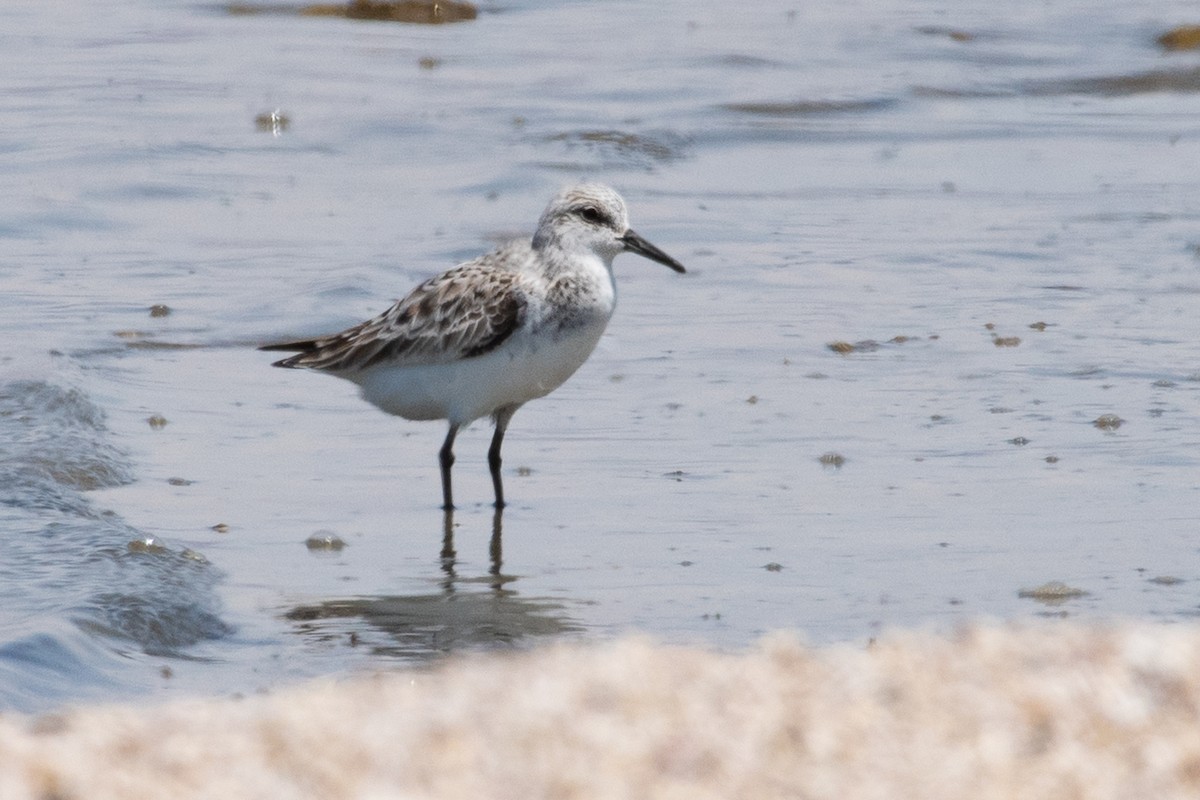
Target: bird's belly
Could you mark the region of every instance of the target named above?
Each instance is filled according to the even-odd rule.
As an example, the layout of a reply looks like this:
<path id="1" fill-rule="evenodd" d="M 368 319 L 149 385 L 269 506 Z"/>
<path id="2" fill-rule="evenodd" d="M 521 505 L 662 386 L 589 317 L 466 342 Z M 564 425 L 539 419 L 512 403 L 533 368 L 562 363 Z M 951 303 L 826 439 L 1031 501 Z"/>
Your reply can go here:
<path id="1" fill-rule="evenodd" d="M 556 336 L 532 335 L 522 329 L 497 349 L 483 355 L 441 364 L 402 366 L 380 365 L 353 376 L 346 375 L 360 385 L 363 398 L 388 413 L 414 420 L 446 419 L 462 425 L 505 406 L 519 404 L 544 396 L 558 387 L 578 369 L 592 352 L 604 329 L 603 324 L 580 327 Z"/>

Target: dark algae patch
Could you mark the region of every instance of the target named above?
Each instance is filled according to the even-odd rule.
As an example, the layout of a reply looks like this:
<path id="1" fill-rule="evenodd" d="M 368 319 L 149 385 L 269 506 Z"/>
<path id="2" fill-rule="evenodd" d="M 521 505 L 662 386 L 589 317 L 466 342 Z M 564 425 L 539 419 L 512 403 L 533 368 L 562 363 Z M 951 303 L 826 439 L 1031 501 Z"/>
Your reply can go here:
<path id="1" fill-rule="evenodd" d="M 1200 49 L 1200 25 L 1183 25 L 1172 29 L 1159 36 L 1156 41 L 1165 50 L 1172 51 Z"/>
<path id="2" fill-rule="evenodd" d="M 264 3 L 231 3 L 225 7 L 230 15 L 256 15 L 267 14 L 338 17 L 359 20 L 402 22 L 420 24 L 440 24 L 472 20 L 477 17 L 477 9 L 472 4 L 456 0 L 352 0 L 348 3 L 297 5 Z"/>

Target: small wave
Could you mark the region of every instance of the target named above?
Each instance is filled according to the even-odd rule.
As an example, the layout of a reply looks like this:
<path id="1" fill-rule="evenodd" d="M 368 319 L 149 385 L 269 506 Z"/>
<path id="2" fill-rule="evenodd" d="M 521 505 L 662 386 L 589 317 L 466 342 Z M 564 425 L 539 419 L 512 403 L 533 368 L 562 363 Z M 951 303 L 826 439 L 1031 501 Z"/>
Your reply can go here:
<path id="1" fill-rule="evenodd" d="M 45 492 L 49 508 L 62 507 L 65 493 L 119 486 L 131 482 L 132 475 L 123 453 L 108 443 L 102 412 L 76 389 L 62 387 L 43 381 L 18 381 L 0 385 L 0 503 L 40 507 L 39 491 Z"/>
<path id="2" fill-rule="evenodd" d="M 129 484 L 134 473 L 124 452 L 110 441 L 104 414 L 81 390 L 44 380 L 0 381 L 0 542 L 5 554 L 0 563 L 0 605 L 7 611 L 0 632 L 0 705 L 26 709 L 91 696 L 97 691 L 140 691 L 139 676 L 127 665 L 131 652 L 156 657 L 185 657 L 188 646 L 228 635 L 233 629 L 219 617 L 219 606 L 213 589 L 221 574 L 205 560 L 167 546 L 135 548 L 129 545 L 148 538 L 115 515 L 96 508 L 87 492 Z"/>

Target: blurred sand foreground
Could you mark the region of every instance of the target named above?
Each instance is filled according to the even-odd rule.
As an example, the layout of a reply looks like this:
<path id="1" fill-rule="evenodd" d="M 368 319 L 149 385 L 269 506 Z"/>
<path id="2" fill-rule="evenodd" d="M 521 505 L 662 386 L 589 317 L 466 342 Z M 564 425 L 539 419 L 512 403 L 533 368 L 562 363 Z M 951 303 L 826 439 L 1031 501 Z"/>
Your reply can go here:
<path id="1" fill-rule="evenodd" d="M 774 636 L 749 653 L 732 655 L 656 645 L 641 640 L 549 647 L 528 653 L 458 657 L 433 668 L 314 683 L 261 696 L 176 702 L 156 707 L 95 707 L 39 717 L 0 715 L 0 798 L 50 800 L 121 798 L 749 798 L 1200 798 L 1200 627 L 1137 625 L 1093 629 L 1064 623 L 1022 628 L 974 627 L 949 637 L 918 633 L 893 633 L 870 647 L 807 648 L 789 637 Z"/>

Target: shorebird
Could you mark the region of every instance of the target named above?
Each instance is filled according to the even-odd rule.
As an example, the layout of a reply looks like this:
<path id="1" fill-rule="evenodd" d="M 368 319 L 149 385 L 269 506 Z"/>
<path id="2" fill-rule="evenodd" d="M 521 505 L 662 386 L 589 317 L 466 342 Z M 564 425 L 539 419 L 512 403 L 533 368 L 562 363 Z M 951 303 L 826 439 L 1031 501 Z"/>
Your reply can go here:
<path id="1" fill-rule="evenodd" d="M 627 205 L 616 191 L 601 184 L 583 184 L 563 189 L 547 206 L 531 239 L 512 241 L 488 254 L 462 264 L 424 282 L 382 314 L 339 333 L 304 340 L 261 346 L 262 350 L 297 352 L 272 366 L 323 371 L 358 384 L 363 398 L 385 412 L 411 420 L 447 420 L 449 429 L 439 454 L 444 510 L 454 509 L 450 472 L 455 459 L 453 448 L 459 430 L 476 419 L 491 415 L 496 428 L 487 454 L 497 509 L 505 506 L 501 469 L 501 445 L 513 414 L 527 401 L 547 395 L 569 378 L 590 356 L 614 311 L 617 298 L 611 261 L 622 252 L 634 252 L 684 274 L 684 266 L 629 228 Z"/>

